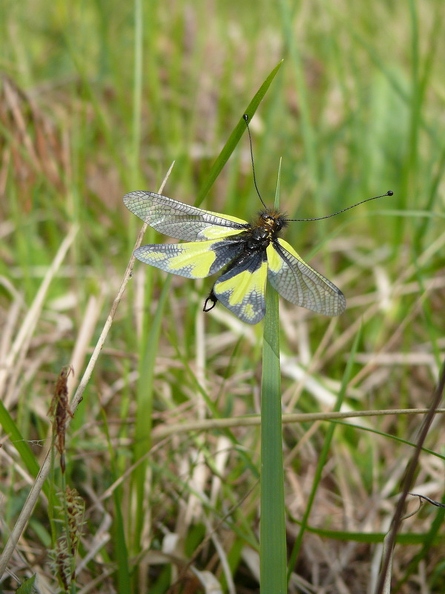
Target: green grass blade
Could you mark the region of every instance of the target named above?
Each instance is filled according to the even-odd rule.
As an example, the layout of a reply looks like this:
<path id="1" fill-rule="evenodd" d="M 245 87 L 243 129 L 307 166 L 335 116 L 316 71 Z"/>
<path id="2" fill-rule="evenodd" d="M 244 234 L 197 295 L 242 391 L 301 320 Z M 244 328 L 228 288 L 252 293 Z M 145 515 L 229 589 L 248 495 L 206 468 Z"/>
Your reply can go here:
<path id="1" fill-rule="evenodd" d="M 233 152 L 246 128 L 246 123 L 242 116 L 239 121 L 212 167 L 201 189 L 195 202 L 195 205 L 198 206 L 202 203 L 221 171 Z M 258 106 L 265 95 L 269 87 L 282 65 L 283 61 L 280 61 L 267 77 L 245 110 L 242 115 L 247 114 L 250 120 L 255 113 Z"/>
<path id="2" fill-rule="evenodd" d="M 261 512 L 260 535 L 260 560 L 261 592 L 265 594 L 272 592 L 277 593 L 287 593 L 286 570 L 285 510 L 284 503 L 284 479 L 282 441 L 281 378 L 280 367 L 279 322 L 278 293 L 268 284 L 266 299 L 266 313 L 264 325 L 262 385 L 261 392 Z"/>
<path id="3" fill-rule="evenodd" d="M 122 512 L 124 508 L 123 497 L 123 487 L 120 485 L 113 490 L 113 499 L 115 515 L 112 534 L 116 560 L 118 592 L 131 592 L 130 566 L 128 550 L 125 533 L 125 523 L 124 516 Z M 116 453 L 113 446 L 105 414 L 103 412 L 103 425 L 107 440 L 111 466 L 111 471 L 112 481 L 114 482 L 118 479 L 119 475 L 116 462 Z"/>
<path id="4" fill-rule="evenodd" d="M 28 442 L 23 437 L 17 426 L 2 402 L 0 400 L 0 424 L 19 454 L 29 473 L 34 477 L 36 477 L 40 468 L 33 453 L 30 448 Z"/>
<path id="5" fill-rule="evenodd" d="M 151 326 L 145 342 L 141 348 L 139 367 L 139 377 L 137 393 L 137 411 L 135 430 L 134 461 L 141 460 L 149 451 L 152 444 L 151 434 L 152 423 L 154 367 L 158 350 L 159 339 L 165 304 L 170 290 L 171 276 L 164 283 L 155 315 L 151 320 Z M 134 535 L 133 540 L 134 550 L 138 552 L 146 510 L 146 476 L 148 464 L 148 458 L 139 464 L 134 473 L 137 498 L 137 504 L 134 522 Z"/>
<path id="6" fill-rule="evenodd" d="M 283 453 L 282 447 L 281 371 L 280 366 L 279 300 L 277 292 L 268 283 L 266 298 L 266 312 L 263 337 L 263 364 L 261 394 L 261 510 L 260 533 L 260 558 L 261 592 L 265 594 L 272 592 L 279 594 L 287 592 L 286 573 L 287 560 L 286 554 Z M 275 207 L 279 202 L 280 172 L 279 170 L 275 201 Z"/>
<path id="7" fill-rule="evenodd" d="M 134 41 L 134 54 L 135 58 L 134 67 L 133 108 L 132 137 L 133 146 L 132 147 L 131 170 L 131 181 L 134 186 L 138 186 L 139 170 L 140 142 L 141 140 L 142 88 L 143 48 L 143 12 L 141 0 L 135 0 L 134 7 L 135 38 Z"/>

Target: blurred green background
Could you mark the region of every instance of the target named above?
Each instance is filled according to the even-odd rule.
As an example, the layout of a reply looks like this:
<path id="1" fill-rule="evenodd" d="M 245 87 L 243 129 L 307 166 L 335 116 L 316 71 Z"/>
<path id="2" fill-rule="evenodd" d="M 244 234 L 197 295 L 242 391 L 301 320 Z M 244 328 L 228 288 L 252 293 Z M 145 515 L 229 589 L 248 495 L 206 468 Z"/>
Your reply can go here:
<path id="1" fill-rule="evenodd" d="M 273 203 L 279 159 L 283 158 L 281 185 L 282 208 L 291 218 L 322 216 L 391 189 L 395 194 L 326 221 L 290 224 L 285 237 L 301 255 L 342 289 L 348 299 L 347 313 L 332 322 L 283 302 L 283 412 L 312 412 L 330 408 L 356 333 L 362 331 L 347 406 L 358 409 L 426 406 L 435 382 L 443 348 L 444 275 L 443 176 L 445 159 L 444 100 L 445 5 L 438 0 L 396 2 L 308 1 L 251 2 L 177 1 L 2 1 L 0 8 L 0 320 L 1 398 L 25 440 L 46 440 L 50 429 L 47 414 L 53 383 L 62 365 L 73 362 L 78 383 L 116 294 L 141 223 L 123 207 L 122 196 L 133 189 L 157 190 L 173 160 L 175 165 L 163 193 L 192 205 L 219 153 L 257 90 L 280 60 L 285 60 L 251 124 L 258 185 L 266 202 Z M 242 427 L 229 432 L 181 433 L 181 422 L 257 414 L 261 328 L 241 326 L 222 307 L 203 318 L 200 309 L 212 283 L 173 278 L 162 310 L 157 306 L 166 276 L 138 264 L 67 440 L 67 483 L 75 487 L 86 501 L 87 519 L 79 560 L 94 552 L 78 571 L 79 592 L 97 578 L 93 591 L 166 592 L 177 577 L 201 592 L 185 563 L 216 576 L 224 591 L 252 592 L 258 589 L 255 562 L 248 564 L 246 552 L 256 549 L 258 429 Z M 342 544 L 353 551 L 334 576 L 312 533 L 295 569 L 309 591 L 332 587 L 339 575 L 351 592 L 365 591 L 361 578 L 371 584 L 372 545 L 364 551 L 342 531 L 381 533 L 390 512 L 384 498 L 399 493 L 393 474 L 412 449 L 391 441 L 387 434 L 410 440 L 419 426 L 419 418 L 389 418 L 372 424 L 385 438 L 341 427 L 311 523 L 313 528 L 339 530 Z M 325 426 L 288 425 L 285 436 L 289 541 L 302 512 Z M 248 142 L 245 134 L 207 197 L 204 207 L 250 220 L 260 208 L 253 184 Z M 38 556 L 23 550 L 9 565 L 22 580 L 36 571 L 51 592 L 57 579 L 45 552 L 55 538 L 42 501 L 26 533 Z M 413 540 L 396 561 L 395 577 L 410 584 L 421 578 L 431 591 L 441 592 L 440 523 L 423 550 Z M 14 465 L 2 458 L 4 521 L 11 528 L 29 488 L 27 473 L 18 457 Z M 75 223 L 81 228 L 29 326 L 24 322 L 59 247 Z M 440 499 L 444 463 L 435 458 L 418 471 L 428 496 Z M 416 517 L 407 530 L 432 535 L 430 511 Z M 178 433 L 159 443 L 152 427 L 178 426 Z M 96 551 L 94 537 L 107 516 L 106 543 Z M 444 446 L 436 427 L 428 447 L 439 452 Z M 221 548 L 205 537 L 214 531 L 221 537 Z M 339 544 L 326 538 L 322 544 L 330 554 Z M 175 534 L 180 544 L 168 550 L 167 535 Z M 14 458 L 15 448 L 6 440 L 3 451 Z M 161 317 L 159 332 L 153 330 L 157 311 Z M 166 240 L 149 232 L 147 242 Z M 219 467 L 221 447 L 229 456 Z M 230 522 L 222 523 L 229 509 L 234 511 Z M 128 471 L 132 463 L 138 464 L 139 474 Z M 54 485 L 60 481 L 56 464 Z"/>

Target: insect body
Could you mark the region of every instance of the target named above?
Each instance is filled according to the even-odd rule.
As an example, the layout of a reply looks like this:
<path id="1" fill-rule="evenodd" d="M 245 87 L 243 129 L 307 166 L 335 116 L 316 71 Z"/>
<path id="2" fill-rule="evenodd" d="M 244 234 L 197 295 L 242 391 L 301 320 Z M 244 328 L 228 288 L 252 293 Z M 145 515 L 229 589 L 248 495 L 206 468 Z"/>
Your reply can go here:
<path id="1" fill-rule="evenodd" d="M 328 316 L 337 316 L 345 310 L 346 302 L 344 295 L 336 286 L 304 262 L 290 244 L 279 237 L 279 233 L 287 224 L 286 216 L 268 208 L 261 212 L 254 223 L 250 224 L 244 220 L 191 206 L 152 192 L 136 191 L 125 195 L 124 200 L 126 207 L 157 231 L 189 243 L 177 244 L 153 244 L 140 247 L 134 253 L 139 260 L 168 272 L 190 278 L 204 278 L 225 269 L 215 283 L 204 305 L 204 311 L 209 311 L 219 301 L 240 319 L 249 324 L 257 324 L 265 316 L 265 295 L 267 279 L 280 295 L 292 303 Z"/>

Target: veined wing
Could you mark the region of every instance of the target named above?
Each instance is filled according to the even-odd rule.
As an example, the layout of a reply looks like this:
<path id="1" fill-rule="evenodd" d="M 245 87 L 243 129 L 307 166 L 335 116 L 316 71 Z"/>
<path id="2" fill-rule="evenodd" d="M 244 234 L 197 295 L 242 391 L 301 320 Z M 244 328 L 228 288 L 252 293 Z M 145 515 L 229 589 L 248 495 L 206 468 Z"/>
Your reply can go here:
<path id="1" fill-rule="evenodd" d="M 230 240 L 226 240 L 189 242 L 181 244 L 152 244 L 139 247 L 134 253 L 139 260 L 145 263 L 156 267 L 167 272 L 190 278 L 204 278 L 217 272 L 240 255 L 244 247 L 244 241 Z"/>
<path id="2" fill-rule="evenodd" d="M 265 252 L 258 251 L 242 257 L 229 268 L 214 284 L 213 293 L 222 304 L 244 322 L 251 324 L 257 324 L 265 315 L 265 295 L 267 276 L 267 261 Z"/>
<path id="3" fill-rule="evenodd" d="M 127 208 L 149 225 L 161 233 L 179 239 L 189 241 L 200 241 L 221 238 L 236 234 L 249 227 L 247 222 L 238 218 L 219 214 L 197 208 L 149 191 L 135 191 L 125 195 L 123 199 Z"/>
<path id="4" fill-rule="evenodd" d="M 268 269 L 268 279 L 279 294 L 292 303 L 328 316 L 338 316 L 346 309 L 346 300 L 342 292 L 330 281 L 305 263 L 289 243 L 279 238 L 276 242 L 272 243 L 267 247 Z"/>

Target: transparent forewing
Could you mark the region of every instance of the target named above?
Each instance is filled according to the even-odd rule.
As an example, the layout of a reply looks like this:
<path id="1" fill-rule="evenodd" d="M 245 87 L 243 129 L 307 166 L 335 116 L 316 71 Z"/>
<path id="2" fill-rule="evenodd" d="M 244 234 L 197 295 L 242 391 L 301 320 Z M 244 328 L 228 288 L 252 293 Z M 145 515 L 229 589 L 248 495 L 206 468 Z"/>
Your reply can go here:
<path id="1" fill-rule="evenodd" d="M 252 325 L 257 323 L 265 316 L 265 293 L 267 277 L 267 262 L 265 252 L 255 252 L 241 258 L 215 282 L 213 289 L 214 294 L 220 302 L 242 321 Z"/>
<path id="2" fill-rule="evenodd" d="M 191 206 L 158 194 L 146 191 L 135 191 L 125 195 L 123 201 L 127 208 L 149 225 L 161 233 L 179 239 L 187 241 L 202 241 L 221 238 L 236 234 L 249 227 L 246 221 L 234 217 L 222 215 Z"/>
<path id="3" fill-rule="evenodd" d="M 281 296 L 294 304 L 328 316 L 336 316 L 342 314 L 346 307 L 346 300 L 342 292 L 331 282 L 304 262 L 292 247 L 285 240 L 279 239 L 267 246 L 268 270 L 268 278 L 271 284 Z"/>
<path id="4" fill-rule="evenodd" d="M 239 256 L 243 249 L 244 241 L 223 240 L 221 241 L 212 241 L 192 242 L 181 244 L 153 244 L 140 247 L 134 253 L 139 260 L 145 263 L 156 267 L 167 272 L 189 278 L 204 278 L 215 273 Z"/>

